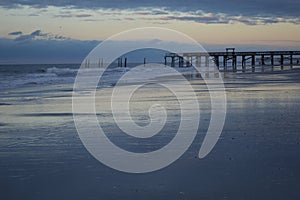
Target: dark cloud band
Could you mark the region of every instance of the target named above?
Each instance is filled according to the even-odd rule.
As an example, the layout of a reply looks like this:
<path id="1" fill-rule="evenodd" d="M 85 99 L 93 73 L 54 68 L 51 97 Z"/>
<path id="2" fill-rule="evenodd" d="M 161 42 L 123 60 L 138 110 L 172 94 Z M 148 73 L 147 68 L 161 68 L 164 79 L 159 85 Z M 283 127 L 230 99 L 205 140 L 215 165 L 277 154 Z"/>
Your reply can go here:
<path id="1" fill-rule="evenodd" d="M 149 1 L 133 0 L 84 0 L 86 1 L 78 0 L 59 0 L 47 1 L 31 0 L 1 0 L 0 6 L 10 8 L 21 6 L 31 6 L 37 8 L 41 8 L 49 6 L 81 8 L 86 9 L 129 9 L 154 7 L 159 8 L 164 8 L 167 10 L 184 12 L 191 11 L 202 10 L 206 12 L 219 13 L 224 13 L 228 15 L 258 16 L 262 17 L 264 16 L 287 17 L 291 18 L 292 17 L 299 18 L 300 1 L 296 0 L 263 0 L 226 0 L 228 1 L 220 0 L 187 0 L 183 1 L 165 0 L 164 1 L 158 0 Z M 161 12 L 156 14 L 162 14 Z"/>

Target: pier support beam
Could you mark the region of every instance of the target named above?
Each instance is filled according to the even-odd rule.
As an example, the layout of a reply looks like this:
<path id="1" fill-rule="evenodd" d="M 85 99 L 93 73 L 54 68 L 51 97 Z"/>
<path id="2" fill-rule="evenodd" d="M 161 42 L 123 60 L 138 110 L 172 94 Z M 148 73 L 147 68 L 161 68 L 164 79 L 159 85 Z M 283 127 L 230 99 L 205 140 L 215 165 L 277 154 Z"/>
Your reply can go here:
<path id="1" fill-rule="evenodd" d="M 200 67 L 201 63 L 201 56 L 196 56 L 196 66 L 199 67 Z"/>
<path id="2" fill-rule="evenodd" d="M 275 55 L 271 54 L 271 65 L 274 66 L 274 56 Z"/>
<path id="3" fill-rule="evenodd" d="M 290 57 L 290 66 L 292 69 L 293 65 L 293 54 L 291 54 Z"/>
<path id="4" fill-rule="evenodd" d="M 189 63 L 189 67 L 192 67 L 193 65 L 192 61 L 192 57 L 188 57 Z"/>
<path id="5" fill-rule="evenodd" d="M 246 70 L 246 62 L 245 55 L 243 55 L 242 58 L 242 71 L 245 72 Z"/>
<path id="6" fill-rule="evenodd" d="M 205 66 L 208 67 L 209 67 L 209 56 L 205 56 Z"/>
<path id="7" fill-rule="evenodd" d="M 284 60 L 284 55 L 282 54 L 281 53 L 280 58 L 281 70 L 283 70 Z"/>
<path id="8" fill-rule="evenodd" d="M 118 67 L 122 67 L 123 63 L 122 62 L 122 57 L 119 57 L 118 60 Z"/>
<path id="9" fill-rule="evenodd" d="M 265 58 L 263 54 L 261 57 L 261 64 L 264 65 L 265 65 Z"/>
<path id="10" fill-rule="evenodd" d="M 234 55 L 232 57 L 232 67 L 234 72 L 238 71 L 237 70 L 237 57 L 238 56 Z"/>
<path id="11" fill-rule="evenodd" d="M 184 60 L 183 57 L 179 57 L 179 67 L 183 67 Z"/>
<path id="12" fill-rule="evenodd" d="M 227 55 L 224 55 L 223 58 L 223 63 L 224 71 L 227 71 Z"/>
<path id="13" fill-rule="evenodd" d="M 255 72 L 255 55 L 250 56 L 252 57 L 252 72 Z"/>
<path id="14" fill-rule="evenodd" d="M 215 56 L 214 59 L 215 64 L 219 70 L 219 56 Z"/>
<path id="15" fill-rule="evenodd" d="M 175 59 L 173 55 L 171 58 L 171 67 L 174 67 L 175 65 Z"/>

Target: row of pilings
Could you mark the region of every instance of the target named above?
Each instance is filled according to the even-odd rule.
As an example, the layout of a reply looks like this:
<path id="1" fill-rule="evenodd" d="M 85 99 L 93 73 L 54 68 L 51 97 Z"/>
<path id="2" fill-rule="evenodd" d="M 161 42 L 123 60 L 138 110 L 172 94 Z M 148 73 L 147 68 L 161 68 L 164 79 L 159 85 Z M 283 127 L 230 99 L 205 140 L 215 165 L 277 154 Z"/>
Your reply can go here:
<path id="1" fill-rule="evenodd" d="M 164 56 L 164 64 L 173 67 L 188 67 L 192 66 L 201 67 L 207 67 L 213 65 L 217 67 L 220 70 L 229 71 L 227 70 L 237 71 L 238 68 L 244 71 L 248 70 L 250 68 L 254 72 L 256 67 L 260 67 L 269 66 L 273 67 L 275 66 L 279 66 L 283 69 L 284 66 L 292 66 L 300 64 L 300 51 L 268 51 L 246 52 L 235 52 L 233 48 L 229 48 L 224 52 L 213 52 L 205 53 L 207 52 L 195 53 L 183 53 L 179 54 L 173 53 L 169 53 Z"/>

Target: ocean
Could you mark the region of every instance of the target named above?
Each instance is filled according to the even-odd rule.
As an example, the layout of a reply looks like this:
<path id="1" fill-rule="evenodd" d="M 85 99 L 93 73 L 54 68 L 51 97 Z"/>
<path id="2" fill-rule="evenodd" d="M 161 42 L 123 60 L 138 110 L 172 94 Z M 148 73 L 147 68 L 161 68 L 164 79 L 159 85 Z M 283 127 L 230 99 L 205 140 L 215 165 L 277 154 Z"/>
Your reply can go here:
<path id="1" fill-rule="evenodd" d="M 95 159 L 84 146 L 77 132 L 73 118 L 72 101 L 74 83 L 80 64 L 45 65 L 0 65 L 0 199 L 178 199 L 297 199 L 300 195 L 299 186 L 300 170 L 300 134 L 300 72 L 299 68 L 272 71 L 268 70 L 243 73 L 221 72 L 227 98 L 227 109 L 225 123 L 221 136 L 212 151 L 203 159 L 198 158 L 199 149 L 209 125 L 209 121 L 212 114 L 210 97 L 205 83 L 196 71 L 189 69 L 178 69 L 191 84 L 199 101 L 201 115 L 197 135 L 188 150 L 177 160 L 165 168 L 148 173 L 135 174 L 118 171 L 107 166 Z M 166 108 L 168 116 L 166 123 L 161 132 L 150 139 L 129 137 L 124 135 L 113 119 L 110 106 L 110 96 L 119 78 L 131 70 L 131 68 L 112 67 L 105 71 L 96 87 L 97 93 L 96 111 L 99 123 L 113 142 L 124 149 L 138 153 L 155 151 L 170 143 L 180 124 L 180 107 L 175 94 L 153 81 L 141 88 L 132 97 L 132 119 L 141 127 L 147 126 L 151 121 L 148 111 L 152 105 L 161 105 Z M 191 95 L 180 86 L 178 90 L 188 97 Z M 136 80 L 130 80 L 126 85 L 137 84 Z M 154 73 L 149 68 L 142 73 Z M 95 69 L 86 69 L 92 75 Z M 144 77 L 139 77 L 138 85 Z M 177 80 L 168 75 L 171 81 Z M 193 109 L 187 112 L 193 114 Z"/>

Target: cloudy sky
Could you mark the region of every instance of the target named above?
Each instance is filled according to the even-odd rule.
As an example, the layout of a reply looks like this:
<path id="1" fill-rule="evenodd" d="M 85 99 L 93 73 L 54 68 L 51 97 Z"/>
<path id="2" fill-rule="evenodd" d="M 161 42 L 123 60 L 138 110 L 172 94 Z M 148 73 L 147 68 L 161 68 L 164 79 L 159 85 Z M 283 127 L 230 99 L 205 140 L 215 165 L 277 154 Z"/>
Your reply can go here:
<path id="1" fill-rule="evenodd" d="M 190 36 L 202 44 L 209 50 L 219 50 L 227 46 L 234 46 L 238 49 L 244 50 L 251 49 L 267 50 L 282 49 L 300 49 L 300 0 L 294 0 L 242 0 L 187 0 L 183 1 L 165 0 L 84 0 L 54 0 L 50 1 L 44 0 L 0 0 L 0 63 L 8 63 L 69 62 L 80 62 L 90 50 L 103 40 L 112 35 L 128 29 L 149 26 L 156 26 L 174 29 Z"/>

